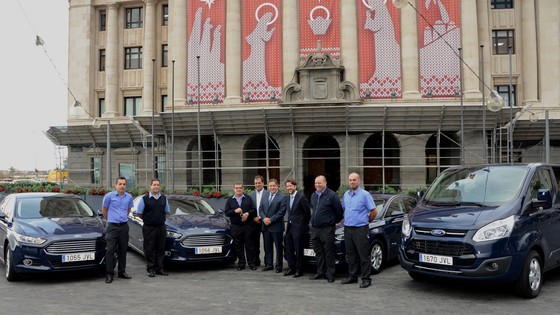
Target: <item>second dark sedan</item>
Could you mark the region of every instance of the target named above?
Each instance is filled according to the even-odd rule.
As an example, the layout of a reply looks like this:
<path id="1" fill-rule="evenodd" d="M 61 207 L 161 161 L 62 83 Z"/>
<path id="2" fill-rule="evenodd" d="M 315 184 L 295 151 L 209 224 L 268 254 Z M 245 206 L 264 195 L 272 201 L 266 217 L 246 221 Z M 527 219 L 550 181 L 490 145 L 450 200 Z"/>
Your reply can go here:
<path id="1" fill-rule="evenodd" d="M 413 208 L 416 203 L 416 199 L 405 195 L 400 195 L 371 193 L 378 210 L 378 214 L 375 220 L 369 224 L 370 259 L 372 266 L 372 274 L 378 274 L 388 261 L 396 260 L 398 257 L 398 248 L 400 244 L 401 227 L 402 225 L 404 214 L 409 212 Z M 337 225 L 335 233 L 335 239 L 336 262 L 337 266 L 347 266 L 347 261 L 344 238 L 344 220 Z M 304 250 L 304 254 L 308 263 L 312 264 L 316 264 L 315 254 L 310 241 Z"/>
<path id="2" fill-rule="evenodd" d="M 217 213 L 203 198 L 190 195 L 166 195 L 169 203 L 170 213 L 167 217 L 166 224 L 167 232 L 165 261 L 176 263 L 217 262 L 232 263 L 236 258 L 233 246 L 229 223 L 226 217 Z M 142 231 L 143 221 L 136 214 L 136 208 L 142 196 L 134 199 L 134 207 L 129 216 L 129 247 L 143 255 L 143 238 Z"/>

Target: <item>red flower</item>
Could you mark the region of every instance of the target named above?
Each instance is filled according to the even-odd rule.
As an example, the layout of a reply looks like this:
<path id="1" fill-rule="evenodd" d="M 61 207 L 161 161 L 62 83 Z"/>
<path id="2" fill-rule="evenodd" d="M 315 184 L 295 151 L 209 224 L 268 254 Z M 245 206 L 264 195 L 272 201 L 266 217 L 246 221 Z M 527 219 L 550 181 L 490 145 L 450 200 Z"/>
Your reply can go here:
<path id="1" fill-rule="evenodd" d="M 149 191 L 145 191 L 144 194 L 144 195 L 148 195 L 149 193 Z"/>
<path id="2" fill-rule="evenodd" d="M 206 193 L 205 196 L 205 198 L 210 198 L 211 197 L 211 193 Z"/>
<path id="3" fill-rule="evenodd" d="M 42 187 L 40 187 L 39 190 L 39 192 L 44 192 L 44 188 Z"/>
<path id="4" fill-rule="evenodd" d="M 19 193 L 23 192 L 23 189 L 22 188 L 18 188 L 17 191 Z"/>
<path id="5" fill-rule="evenodd" d="M 6 191 L 5 190 L 5 188 L 4 187 L 0 187 L 0 192 Z"/>
<path id="6" fill-rule="evenodd" d="M 65 192 L 67 194 L 68 194 L 72 192 L 68 189 L 66 189 Z"/>
<path id="7" fill-rule="evenodd" d="M 28 192 L 30 191 L 30 188 L 26 188 L 25 191 Z"/>
<path id="8" fill-rule="evenodd" d="M 54 192 L 60 192 L 60 188 L 59 187 L 55 187 L 51 190 Z"/>
<path id="9" fill-rule="evenodd" d="M 200 195 L 200 192 L 199 191 L 195 191 L 193 194 L 193 195 L 198 196 Z"/>
<path id="10" fill-rule="evenodd" d="M 213 197 L 217 198 L 221 197 L 221 193 L 218 191 L 217 191 L 213 193 Z"/>
<path id="11" fill-rule="evenodd" d="M 92 188 L 90 192 L 91 195 L 96 195 L 97 192 L 95 188 Z"/>
<path id="12" fill-rule="evenodd" d="M 104 195 L 105 194 L 105 190 L 104 189 L 100 189 L 98 193 L 100 194 L 98 195 Z"/>

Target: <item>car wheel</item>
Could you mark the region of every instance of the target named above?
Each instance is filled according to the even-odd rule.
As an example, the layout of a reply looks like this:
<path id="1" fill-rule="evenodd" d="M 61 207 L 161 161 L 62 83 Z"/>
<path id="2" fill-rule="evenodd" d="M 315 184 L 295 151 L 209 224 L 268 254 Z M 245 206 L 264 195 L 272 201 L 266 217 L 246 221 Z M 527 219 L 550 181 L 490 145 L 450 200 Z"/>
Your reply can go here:
<path id="1" fill-rule="evenodd" d="M 11 250 L 9 249 L 9 245 L 7 245 L 6 248 L 4 262 L 5 260 L 5 271 L 6 279 L 11 282 L 11 281 L 15 281 L 19 278 L 15 271 L 14 263 L 13 258 L 13 254 Z"/>
<path id="2" fill-rule="evenodd" d="M 413 280 L 418 281 L 424 281 L 428 279 L 428 276 L 421 274 L 413 272 L 409 272 L 409 275 Z"/>
<path id="3" fill-rule="evenodd" d="M 385 260 L 386 256 L 385 250 L 383 245 L 381 241 L 376 239 L 377 240 L 374 240 L 371 246 L 370 255 L 370 259 L 372 267 L 372 274 L 377 274 L 380 272 Z"/>
<path id="4" fill-rule="evenodd" d="M 542 287 L 543 279 L 543 273 L 541 263 L 541 259 L 537 252 L 531 251 L 528 255 L 522 270 L 520 278 L 516 282 L 515 288 L 518 295 L 525 298 L 534 298 L 538 296 Z"/>

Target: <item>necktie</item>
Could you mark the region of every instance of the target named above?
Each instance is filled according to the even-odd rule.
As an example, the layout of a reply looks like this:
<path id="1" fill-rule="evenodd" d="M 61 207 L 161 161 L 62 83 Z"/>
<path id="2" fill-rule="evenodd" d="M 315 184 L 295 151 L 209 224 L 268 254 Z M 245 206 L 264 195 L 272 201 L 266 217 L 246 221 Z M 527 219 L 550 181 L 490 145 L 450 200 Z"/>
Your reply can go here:
<path id="1" fill-rule="evenodd" d="M 291 195 L 290 198 L 290 210 L 292 208 L 294 199 L 295 199 L 295 195 Z"/>
<path id="2" fill-rule="evenodd" d="M 269 199 L 269 203 L 273 200 L 274 196 L 274 194 L 270 194 Z"/>

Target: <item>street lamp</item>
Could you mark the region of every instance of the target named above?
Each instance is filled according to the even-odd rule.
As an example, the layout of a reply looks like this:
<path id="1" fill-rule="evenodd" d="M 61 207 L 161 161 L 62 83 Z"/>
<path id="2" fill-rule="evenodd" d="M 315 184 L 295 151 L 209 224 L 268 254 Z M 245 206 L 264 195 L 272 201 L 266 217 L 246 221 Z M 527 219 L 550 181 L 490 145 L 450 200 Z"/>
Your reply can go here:
<path id="1" fill-rule="evenodd" d="M 151 141 L 151 152 L 152 174 L 152 178 L 156 178 L 155 169 L 154 147 L 154 133 L 155 101 L 155 59 L 152 59 L 152 103 L 151 132 L 152 136 Z"/>
<path id="2" fill-rule="evenodd" d="M 200 96 L 201 98 L 200 91 L 200 56 L 197 56 L 197 81 L 198 79 L 197 86 L 197 104 L 198 108 L 197 115 L 197 132 L 198 154 L 198 166 L 199 188 L 199 192 L 202 192 L 202 168 L 201 162 L 202 164 L 201 151 L 201 142 L 200 119 Z"/>
<path id="3" fill-rule="evenodd" d="M 172 60 L 172 88 L 171 92 L 172 94 L 171 98 L 172 106 L 171 132 L 171 164 L 172 162 L 171 169 L 171 192 L 173 193 L 175 190 L 174 182 L 175 176 L 174 178 L 175 166 L 174 144 L 174 112 L 175 108 L 174 103 L 174 99 L 175 85 L 174 80 L 175 64 L 175 60 Z"/>

